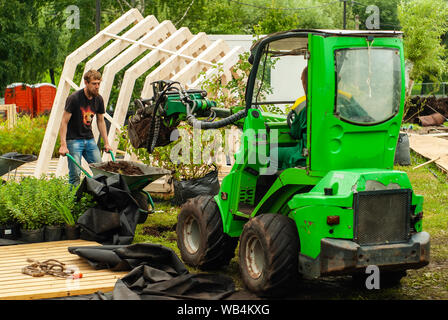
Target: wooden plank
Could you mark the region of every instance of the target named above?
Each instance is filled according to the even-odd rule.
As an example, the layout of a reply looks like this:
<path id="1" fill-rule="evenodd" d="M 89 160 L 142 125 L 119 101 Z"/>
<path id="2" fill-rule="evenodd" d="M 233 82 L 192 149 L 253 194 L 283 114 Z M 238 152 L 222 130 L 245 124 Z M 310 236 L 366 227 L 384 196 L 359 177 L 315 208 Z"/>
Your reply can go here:
<path id="1" fill-rule="evenodd" d="M 210 61 L 216 64 L 219 59 L 224 56 L 229 50 L 228 46 L 221 38 L 213 43 L 196 58 L 189 63 L 180 72 L 175 74 L 172 78 L 173 81 L 178 81 L 187 85 L 190 85 L 196 78 L 201 71 L 209 70 L 209 65 L 205 66 L 202 62 L 204 60 Z"/>
<path id="2" fill-rule="evenodd" d="M 242 51 L 241 47 L 234 47 L 221 58 L 217 63 L 222 65 L 222 69 L 224 70 L 223 79 L 224 84 L 231 80 L 231 75 L 230 68 L 238 62 L 239 56 Z M 204 75 L 197 77 L 195 81 L 191 85 L 191 87 L 198 87 L 204 80 L 209 78 L 219 71 L 215 68 L 209 68 Z"/>
<path id="3" fill-rule="evenodd" d="M 125 67 L 135 59 L 147 49 L 134 43 L 128 48 L 117 56 L 111 61 L 105 65 L 103 73 L 103 79 L 100 88 L 100 93 L 102 96 L 106 107 L 107 106 L 114 80 L 115 74 Z M 140 41 L 148 44 L 155 45 L 167 38 L 176 31 L 174 26 L 171 21 L 164 21 L 157 26 L 141 38 Z"/>
<path id="4" fill-rule="evenodd" d="M 147 98 L 151 98 L 153 95 L 151 83 L 157 80 L 166 80 L 171 78 L 175 73 L 180 71 L 190 60 L 186 60 L 182 58 L 182 55 L 187 55 L 193 57 L 197 56 L 209 46 L 211 42 L 208 38 L 205 33 L 201 32 L 196 35 L 177 51 L 177 54 L 170 57 L 165 61 L 146 77 L 144 85 L 142 90 L 141 97 Z"/>
<path id="5" fill-rule="evenodd" d="M 66 248 L 74 246 L 100 246 L 99 243 L 81 240 L 63 240 L 65 241 L 47 242 L 7 246 L 0 247 L 0 299 L 36 299 L 62 297 L 71 295 L 88 294 L 100 291 L 106 292 L 113 290 L 116 280 L 124 276 L 128 272 L 114 272 L 108 269 L 100 270 L 96 270 L 88 264 L 86 260 L 69 252 Z M 41 262 L 53 258 L 66 264 L 70 267 L 75 269 L 83 274 L 82 279 L 63 279 L 47 275 L 40 277 L 34 277 L 27 275 L 21 273 L 21 269 L 30 263 L 25 260 L 31 258 Z"/>
<path id="6" fill-rule="evenodd" d="M 33 161 L 24 164 L 16 169 L 0 177 L 4 180 L 17 180 L 17 181 L 24 177 L 29 176 L 33 176 L 37 163 L 37 161 Z M 54 158 L 52 159 L 51 159 L 47 169 L 44 175 L 48 176 L 56 173 L 56 169 L 58 160 L 58 158 Z"/>
<path id="7" fill-rule="evenodd" d="M 14 104 L 7 104 L 3 105 L 0 105 L 0 111 L 5 111 L 6 113 L 6 121 L 8 125 L 8 128 L 12 129 L 16 125 L 17 117 L 17 112 L 16 105 Z"/>
<path id="8" fill-rule="evenodd" d="M 438 159 L 434 161 L 440 168 L 446 172 L 448 171 L 448 154 L 447 156 L 448 148 L 448 140 L 432 136 L 421 135 L 413 134 L 408 134 L 409 138 L 410 148 L 419 154 L 426 158 L 431 159 Z"/>

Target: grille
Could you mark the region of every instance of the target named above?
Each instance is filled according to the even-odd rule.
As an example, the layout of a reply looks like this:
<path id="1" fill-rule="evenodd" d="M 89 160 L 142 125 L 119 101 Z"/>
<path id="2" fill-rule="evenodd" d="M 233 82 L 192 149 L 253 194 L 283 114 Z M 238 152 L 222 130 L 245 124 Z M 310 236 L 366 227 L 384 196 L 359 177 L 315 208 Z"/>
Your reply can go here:
<path id="1" fill-rule="evenodd" d="M 409 239 L 410 231 L 410 209 L 411 191 L 408 189 L 401 189 L 397 190 L 369 191 L 364 192 L 360 192 L 355 195 L 354 205 L 355 211 L 355 241 L 362 245 L 369 245 L 404 242 Z"/>

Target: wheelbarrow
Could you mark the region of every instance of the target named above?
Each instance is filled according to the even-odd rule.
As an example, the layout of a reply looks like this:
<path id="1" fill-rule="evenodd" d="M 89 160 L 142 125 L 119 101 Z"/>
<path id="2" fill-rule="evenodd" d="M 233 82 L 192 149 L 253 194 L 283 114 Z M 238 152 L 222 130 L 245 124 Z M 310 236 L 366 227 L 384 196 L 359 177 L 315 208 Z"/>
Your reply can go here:
<path id="1" fill-rule="evenodd" d="M 8 175 L 7 179 L 9 180 L 10 176 L 9 173 L 14 170 L 16 170 L 15 175 L 17 172 L 17 168 L 24 164 L 28 162 L 31 162 L 37 160 L 37 157 L 33 155 L 26 155 L 20 154 L 16 152 L 9 152 L 11 153 L 4 154 L 0 156 L 0 177 L 8 173 Z M 17 176 L 14 176 L 14 180 L 15 178 Z"/>
<path id="2" fill-rule="evenodd" d="M 131 161 L 120 160 L 116 160 L 112 152 L 110 151 L 112 161 L 117 162 L 123 161 L 131 164 L 139 168 L 144 174 L 137 174 L 133 175 L 121 174 L 124 181 L 128 186 L 135 199 L 140 207 L 140 212 L 148 214 L 148 210 L 145 210 L 141 207 L 148 208 L 148 202 L 151 206 L 153 212 L 155 209 L 155 205 L 149 193 L 143 189 L 151 183 L 165 175 L 170 174 L 170 171 L 161 168 L 151 167 L 144 164 Z M 92 163 L 88 165 L 94 175 L 100 175 L 110 176 L 119 174 L 119 173 L 108 171 L 101 169 L 107 162 L 102 162 L 98 163 Z M 84 173 L 87 177 L 92 178 L 92 176 L 83 168 L 76 161 L 70 154 L 66 154 L 69 159 L 75 163 Z M 143 193 L 146 197 L 144 198 L 138 197 Z M 144 219 L 142 223 L 147 219 L 144 215 Z"/>

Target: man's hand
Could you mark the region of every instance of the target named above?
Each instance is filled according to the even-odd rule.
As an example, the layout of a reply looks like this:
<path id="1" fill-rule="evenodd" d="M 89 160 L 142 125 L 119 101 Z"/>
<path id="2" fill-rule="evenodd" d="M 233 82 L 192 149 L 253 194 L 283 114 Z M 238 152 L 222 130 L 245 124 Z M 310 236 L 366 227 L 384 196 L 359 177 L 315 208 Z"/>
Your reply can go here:
<path id="1" fill-rule="evenodd" d="M 107 142 L 104 146 L 104 149 L 106 153 L 107 153 L 112 150 L 112 148 Z"/>
<path id="2" fill-rule="evenodd" d="M 63 156 L 65 156 L 68 152 L 69 154 L 69 151 L 67 147 L 68 146 L 60 146 L 59 150 L 59 154 Z"/>

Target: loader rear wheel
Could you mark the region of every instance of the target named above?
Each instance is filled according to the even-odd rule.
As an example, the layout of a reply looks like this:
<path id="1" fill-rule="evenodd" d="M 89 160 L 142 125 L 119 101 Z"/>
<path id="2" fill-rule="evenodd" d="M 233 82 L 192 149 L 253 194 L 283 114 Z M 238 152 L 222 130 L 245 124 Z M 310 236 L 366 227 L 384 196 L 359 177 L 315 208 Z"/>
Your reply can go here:
<path id="1" fill-rule="evenodd" d="M 239 255 L 240 272 L 244 283 L 249 290 L 260 296 L 273 297 L 287 294 L 290 290 L 296 286 L 299 277 L 298 268 L 299 238 L 295 222 L 291 219 L 285 216 L 278 214 L 263 214 L 252 219 L 245 224 L 240 240 Z"/>
<path id="2" fill-rule="evenodd" d="M 238 242 L 238 238 L 233 238 L 224 233 L 221 215 L 217 204 L 212 196 L 199 196 L 187 201 L 182 207 L 179 215 L 176 229 L 177 235 L 177 244 L 184 262 L 189 265 L 204 270 L 209 270 L 218 269 L 229 264 L 230 260 L 234 257 L 236 247 Z"/>

